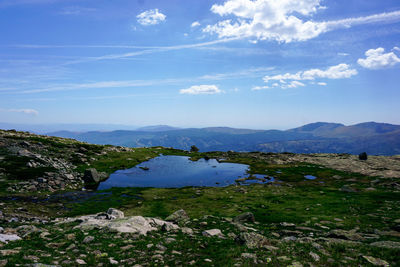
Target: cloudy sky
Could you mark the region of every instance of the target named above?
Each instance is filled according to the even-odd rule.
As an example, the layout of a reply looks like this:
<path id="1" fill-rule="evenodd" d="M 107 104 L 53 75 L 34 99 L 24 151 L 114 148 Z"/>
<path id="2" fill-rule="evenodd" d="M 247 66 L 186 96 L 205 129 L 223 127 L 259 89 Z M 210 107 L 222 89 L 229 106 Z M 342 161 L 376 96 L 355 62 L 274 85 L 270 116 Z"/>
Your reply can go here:
<path id="1" fill-rule="evenodd" d="M 166 124 L 183 127 L 226 126 L 265 129 L 285 129 L 316 121 L 338 122 L 348 124 L 370 121 L 400 124 L 400 1 L 394 0 L 136 0 L 0 0 L 0 122 L 29 123 L 106 123 L 136 125 Z"/>

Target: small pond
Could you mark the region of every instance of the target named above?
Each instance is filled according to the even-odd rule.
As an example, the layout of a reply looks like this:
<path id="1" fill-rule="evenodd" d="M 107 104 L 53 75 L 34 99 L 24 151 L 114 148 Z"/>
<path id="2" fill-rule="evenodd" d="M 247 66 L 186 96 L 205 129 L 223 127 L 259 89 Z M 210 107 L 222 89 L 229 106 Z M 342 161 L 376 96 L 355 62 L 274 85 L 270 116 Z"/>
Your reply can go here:
<path id="1" fill-rule="evenodd" d="M 147 187 L 170 188 L 175 188 L 189 186 L 226 186 L 235 183 L 235 179 L 249 177 L 248 172 L 249 166 L 244 164 L 228 163 L 220 163 L 215 159 L 192 161 L 188 157 L 180 156 L 160 156 L 140 164 L 130 169 L 116 171 L 105 181 L 99 184 L 98 190 L 108 189 L 112 187 Z"/>
<path id="2" fill-rule="evenodd" d="M 304 178 L 306 178 L 308 180 L 314 180 L 318 177 L 311 175 L 305 175 Z"/>

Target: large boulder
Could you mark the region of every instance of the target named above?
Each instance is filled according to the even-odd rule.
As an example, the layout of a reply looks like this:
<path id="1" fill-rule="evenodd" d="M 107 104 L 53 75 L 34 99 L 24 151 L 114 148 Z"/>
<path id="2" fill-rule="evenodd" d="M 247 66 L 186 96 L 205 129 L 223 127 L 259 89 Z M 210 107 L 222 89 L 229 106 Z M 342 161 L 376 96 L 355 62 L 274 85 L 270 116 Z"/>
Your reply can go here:
<path id="1" fill-rule="evenodd" d="M 181 209 L 177 211 L 176 211 L 172 214 L 168 216 L 165 220 L 177 223 L 185 222 L 189 220 L 190 219 L 186 212 L 182 209 Z"/>
<path id="2" fill-rule="evenodd" d="M 81 223 L 74 228 L 79 229 L 85 230 L 98 229 L 102 229 L 107 230 L 111 232 L 130 233 L 135 233 L 139 234 L 144 235 L 151 231 L 156 231 L 160 230 L 169 231 L 176 231 L 180 229 L 179 226 L 173 223 L 153 218 L 143 217 L 141 216 L 123 217 L 123 212 L 113 209 L 107 212 L 105 217 L 103 213 L 92 215 L 83 216 L 75 218 L 71 218 L 63 220 L 64 223 L 75 221 L 80 221 Z M 115 214 L 111 215 L 107 213 Z"/>
<path id="3" fill-rule="evenodd" d="M 99 183 L 101 180 L 101 178 L 99 174 L 96 169 L 92 168 L 88 169 L 86 169 L 84 173 L 84 177 L 83 178 L 86 183 Z"/>

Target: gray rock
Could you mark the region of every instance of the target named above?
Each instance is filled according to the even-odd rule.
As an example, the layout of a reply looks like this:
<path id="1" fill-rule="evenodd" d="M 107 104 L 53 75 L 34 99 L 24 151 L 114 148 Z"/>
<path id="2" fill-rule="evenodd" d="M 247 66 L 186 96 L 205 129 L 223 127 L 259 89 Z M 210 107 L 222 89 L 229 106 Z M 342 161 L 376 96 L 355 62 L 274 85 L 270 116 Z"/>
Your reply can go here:
<path id="1" fill-rule="evenodd" d="M 379 241 L 377 242 L 372 243 L 369 245 L 376 247 L 385 248 L 396 249 L 400 249 L 400 242 L 388 241 Z"/>
<path id="2" fill-rule="evenodd" d="M 253 213 L 249 212 L 247 212 L 242 214 L 241 214 L 237 216 L 233 219 L 233 222 L 238 223 L 244 223 L 248 222 L 253 223 L 255 222 L 255 218 Z"/>
<path id="3" fill-rule="evenodd" d="M 194 233 L 192 229 L 187 227 L 182 227 L 181 229 L 182 233 L 190 235 L 194 235 L 192 234 Z"/>
<path id="4" fill-rule="evenodd" d="M 256 260 L 257 258 L 257 256 L 255 254 L 251 253 L 242 253 L 241 256 L 243 258 Z"/>
<path id="5" fill-rule="evenodd" d="M 253 232 L 249 233 L 247 232 L 242 232 L 235 240 L 239 243 L 244 244 L 249 248 L 253 249 L 256 248 L 264 248 L 271 245 L 268 239 L 265 237 L 259 234 Z"/>
<path id="6" fill-rule="evenodd" d="M 282 238 L 282 241 L 285 242 L 292 242 L 297 240 L 297 237 L 293 236 L 290 236 Z"/>
<path id="7" fill-rule="evenodd" d="M 101 180 L 101 178 L 96 169 L 92 168 L 85 170 L 83 180 L 87 183 L 99 183 Z"/>
<path id="8" fill-rule="evenodd" d="M 18 235 L 12 234 L 11 235 L 5 234 L 0 234 L 0 242 L 5 243 L 9 243 L 7 242 L 12 241 L 21 240 L 21 239 Z"/>
<path id="9" fill-rule="evenodd" d="M 202 235 L 208 237 L 218 236 L 219 237 L 223 237 L 223 235 L 221 231 L 222 230 L 216 229 L 209 229 L 211 230 L 206 230 L 202 232 Z"/>
<path id="10" fill-rule="evenodd" d="M 94 215 L 82 216 L 81 217 L 66 219 L 60 223 L 66 223 L 76 221 L 81 221 L 80 225 L 75 226 L 76 229 L 88 230 L 95 229 L 104 229 L 112 232 L 129 233 L 135 233 L 145 235 L 151 231 L 155 231 L 163 229 L 167 231 L 178 230 L 179 228 L 178 226 L 170 222 L 168 222 L 154 218 L 147 218 L 140 216 L 125 217 L 120 219 L 114 220 L 104 219 L 98 217 L 98 214 Z"/>
<path id="11" fill-rule="evenodd" d="M 92 242 L 94 239 L 94 237 L 92 236 L 86 236 L 82 242 L 86 244 Z"/>
<path id="12" fill-rule="evenodd" d="M 177 223 L 185 222 L 189 220 L 190 219 L 186 212 L 182 209 L 181 209 L 177 211 L 176 211 L 172 214 L 168 216 L 165 220 Z"/>
<path id="13" fill-rule="evenodd" d="M 363 256 L 365 255 L 361 256 L 370 263 L 375 266 L 378 266 L 389 267 L 389 263 L 385 261 L 378 258 L 375 258 L 371 256 Z"/>
<path id="14" fill-rule="evenodd" d="M 320 260 L 320 256 L 317 254 L 313 252 L 310 252 L 309 254 L 313 259 L 315 261 L 319 261 Z"/>
<path id="15" fill-rule="evenodd" d="M 107 214 L 109 217 L 109 219 L 119 219 L 124 218 L 124 213 L 121 211 L 113 208 L 109 208 L 107 212 Z"/>

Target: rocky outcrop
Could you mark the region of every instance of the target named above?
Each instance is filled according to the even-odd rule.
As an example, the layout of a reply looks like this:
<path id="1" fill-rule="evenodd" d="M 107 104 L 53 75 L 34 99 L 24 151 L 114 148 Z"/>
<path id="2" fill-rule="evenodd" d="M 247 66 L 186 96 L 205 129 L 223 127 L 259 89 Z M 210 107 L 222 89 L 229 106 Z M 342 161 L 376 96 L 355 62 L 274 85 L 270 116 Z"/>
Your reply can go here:
<path id="1" fill-rule="evenodd" d="M 165 220 L 177 223 L 183 223 L 189 220 L 190 219 L 189 217 L 183 209 L 181 209 L 168 216 Z"/>
<path id="2" fill-rule="evenodd" d="M 125 217 L 122 211 L 114 209 L 109 209 L 107 213 L 100 213 L 93 215 L 82 216 L 75 218 L 70 218 L 62 220 L 57 223 L 66 223 L 76 221 L 82 222 L 74 228 L 76 229 L 87 230 L 96 229 L 100 229 L 112 232 L 127 233 L 132 233 L 136 234 L 147 235 L 147 232 L 164 230 L 165 231 L 176 231 L 181 228 L 176 224 L 155 218 L 144 217 L 140 216 L 135 216 Z"/>

